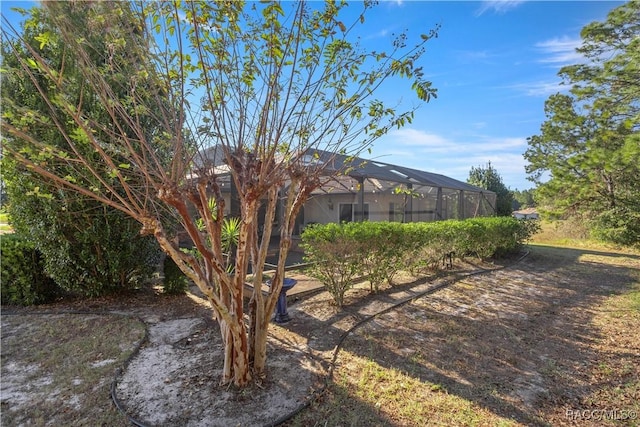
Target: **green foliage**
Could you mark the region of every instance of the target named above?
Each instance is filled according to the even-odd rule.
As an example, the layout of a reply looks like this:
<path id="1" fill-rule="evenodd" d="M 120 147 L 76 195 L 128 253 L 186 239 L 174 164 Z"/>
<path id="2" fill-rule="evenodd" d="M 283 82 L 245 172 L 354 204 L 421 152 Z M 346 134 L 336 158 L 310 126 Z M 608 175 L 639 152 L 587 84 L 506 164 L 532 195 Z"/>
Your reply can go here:
<path id="1" fill-rule="evenodd" d="M 404 236 L 399 230 L 403 224 L 395 222 L 372 222 L 363 227 L 358 221 L 343 224 L 343 227 L 349 235 L 353 236 L 357 246 L 360 248 L 361 262 L 360 270 L 367 278 L 374 293 L 384 281 L 392 285 L 394 275 L 403 267 L 405 254 L 404 247 L 397 240 Z"/>
<path id="2" fill-rule="evenodd" d="M 31 305 L 51 302 L 61 295 L 62 291 L 56 284 L 44 271 L 41 255 L 33 243 L 15 234 L 7 234 L 0 237 L 0 244 L 1 274 L 0 279 L 2 304 Z"/>
<path id="3" fill-rule="evenodd" d="M 434 269 L 441 265 L 445 255 L 454 253 L 456 257 L 474 256 L 486 258 L 514 253 L 539 230 L 538 222 L 533 220 L 520 220 L 510 217 L 494 217 L 422 223 L 372 222 L 354 222 L 339 224 L 314 225 L 306 227 L 301 237 L 306 258 L 312 265 L 309 269 L 309 273 L 320 280 L 339 306 L 343 305 L 345 292 L 350 289 L 356 278 L 365 278 L 371 283 L 371 291 L 375 292 L 385 280 L 392 286 L 393 276 L 401 270 L 414 272 L 424 268 Z"/>
<path id="4" fill-rule="evenodd" d="M 183 294 L 188 290 L 189 284 L 189 280 L 180 269 L 173 260 L 173 259 L 167 256 L 164 260 L 163 267 L 164 274 L 163 289 L 166 294 L 172 295 Z"/>
<path id="5" fill-rule="evenodd" d="M 622 208 L 615 208 L 601 213 L 596 217 L 592 223 L 591 231 L 592 235 L 595 239 L 616 244 L 617 245 L 636 247 L 640 247 L 640 213 L 637 211 L 632 211 Z"/>
<path id="6" fill-rule="evenodd" d="M 302 243 L 307 259 L 313 263 L 307 272 L 317 278 L 324 284 L 325 288 L 332 296 L 337 306 L 342 307 L 344 300 L 344 294 L 352 287 L 354 278 L 360 273 L 362 264 L 362 252 L 351 232 L 355 230 L 351 227 L 333 223 L 324 225 L 314 225 L 306 227 L 302 235 Z"/>
<path id="7" fill-rule="evenodd" d="M 534 207 L 536 206 L 535 195 L 535 190 L 531 189 L 523 190 L 521 191 L 516 189 L 512 191 L 514 200 L 514 210 L 516 210 Z"/>
<path id="8" fill-rule="evenodd" d="M 407 267 L 413 272 L 417 272 L 424 269 L 435 270 L 441 266 L 443 258 L 448 254 L 454 252 L 456 249 L 455 237 L 456 235 L 454 227 L 458 224 L 458 220 L 448 220 L 429 223 L 427 227 L 424 223 L 411 223 L 403 224 L 404 237 L 408 252 L 408 258 Z"/>
<path id="9" fill-rule="evenodd" d="M 501 177 L 495 168 L 494 168 L 489 161 L 485 167 L 472 167 L 469 173 L 469 177 L 466 181 L 473 185 L 492 191 L 496 194 L 496 214 L 499 216 L 510 216 L 513 209 L 513 194 L 504 184 Z"/>
<path id="10" fill-rule="evenodd" d="M 525 157 L 528 161 L 527 171 L 539 186 L 536 194 L 545 207 L 560 218 L 581 217 L 597 218 L 590 223 L 592 233 L 608 241 L 633 245 L 640 241 L 640 235 L 634 221 L 640 198 L 640 119 L 640 41 L 637 36 L 640 31 L 640 3 L 633 1 L 613 9 L 605 22 L 594 22 L 584 27 L 581 34 L 583 42 L 578 51 L 588 60 L 583 63 L 564 67 L 559 74 L 571 88 L 570 93 L 553 95 L 545 103 L 546 121 L 542 124 L 540 134 L 530 137 Z"/>
<path id="11" fill-rule="evenodd" d="M 65 290 L 85 296 L 95 296 L 135 287 L 152 273 L 159 258 L 159 249 L 153 238 L 139 236 L 140 225 L 124 214 L 93 199 L 90 194 L 81 195 L 35 173 L 33 167 L 26 167 L 19 159 L 23 154 L 38 165 L 48 165 L 68 183 L 85 187 L 93 193 L 102 193 L 102 183 L 109 183 L 114 189 L 119 187 L 119 182 L 138 183 L 140 178 L 125 178 L 120 174 L 131 169 L 132 162 L 120 155 L 119 141 L 110 129 L 119 128 L 132 133 L 131 126 L 113 120 L 98 96 L 99 88 L 89 88 L 83 69 L 84 62 L 100 64 L 102 72 L 109 75 L 110 90 L 114 97 L 130 98 L 129 88 L 123 84 L 127 74 L 135 74 L 140 61 L 129 62 L 125 60 L 134 49 L 134 40 L 124 38 L 130 23 L 125 4 L 92 4 L 88 10 L 61 2 L 46 8 L 34 8 L 25 14 L 22 37 L 33 51 L 13 38 L 4 39 L 2 45 L 3 58 L 2 111 L 3 126 L 29 131 L 29 135 L 19 132 L 2 140 L 6 151 L 2 161 L 3 175 L 11 201 L 9 207 L 14 227 L 34 242 L 42 255 L 47 273 Z M 58 14 L 64 14 L 79 28 L 87 29 L 84 42 L 91 42 L 97 48 L 86 57 L 71 52 L 60 30 L 51 20 Z M 111 164 L 99 161 L 96 149 L 89 144 L 89 134 L 101 141 L 100 149 L 111 153 Z M 102 179 L 82 173 L 79 160 L 69 161 L 73 155 L 81 156 L 90 167 L 104 172 Z M 155 126 L 148 116 L 139 111 L 134 114 L 142 128 L 152 137 Z M 77 105 L 84 105 L 87 111 L 82 113 L 84 122 L 73 121 L 73 117 Z M 140 77 L 136 88 L 139 94 L 152 85 Z M 38 72 L 30 76 L 23 68 L 25 61 Z M 95 124 L 91 131 L 86 127 L 90 121 Z M 107 32 L 99 31 L 105 25 L 111 29 Z M 35 61 L 36 54 L 43 63 Z M 45 71 L 44 62 L 51 68 Z M 37 94 L 49 97 L 47 101 Z"/>
<path id="12" fill-rule="evenodd" d="M 42 255 L 46 272 L 53 278 L 60 287 L 71 293 L 90 297 L 132 289 L 138 286 L 155 271 L 160 252 L 157 244 L 151 235 L 144 237 L 139 235 L 140 225 L 116 210 L 108 209 L 94 201 L 75 195 L 71 198 L 63 198 L 63 192 L 44 200 L 36 195 L 24 193 L 28 183 L 21 180 L 12 182 L 9 186 L 12 202 L 10 206 L 13 224 L 16 230 L 33 241 Z M 12 185 L 23 182 L 22 192 Z"/>

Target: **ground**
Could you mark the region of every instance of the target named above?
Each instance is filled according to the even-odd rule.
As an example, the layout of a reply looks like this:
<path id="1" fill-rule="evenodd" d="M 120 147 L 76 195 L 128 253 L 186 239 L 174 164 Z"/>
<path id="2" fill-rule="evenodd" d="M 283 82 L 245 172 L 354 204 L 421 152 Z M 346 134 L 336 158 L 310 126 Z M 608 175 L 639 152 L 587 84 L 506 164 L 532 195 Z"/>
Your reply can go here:
<path id="1" fill-rule="evenodd" d="M 267 378 L 242 391 L 218 385 L 221 366 L 221 342 L 207 306 L 194 292 L 190 296 L 168 297 L 144 291 L 125 300 L 106 299 L 26 309 L 2 308 L 2 425 L 60 425 L 71 419 L 74 425 L 121 425 L 196 426 L 309 425 L 607 425 L 608 420 L 578 411 L 611 410 L 621 425 L 638 425 L 632 416 L 640 411 L 640 304 L 625 305 L 617 299 L 640 290 L 640 258 L 637 254 L 537 247 L 514 258 L 484 262 L 477 260 L 457 261 L 451 271 L 399 277 L 397 284 L 371 296 L 365 282 L 348 293 L 345 306 L 341 310 L 332 305 L 328 294 L 321 292 L 289 302 L 291 322 L 270 328 Z M 95 369 L 105 367 L 105 374 L 95 380 L 102 388 L 96 406 L 109 415 L 102 421 L 78 417 L 86 408 L 82 395 L 72 390 L 80 380 L 72 377 L 68 391 L 54 387 L 51 370 L 63 370 L 69 359 L 61 358 L 56 367 L 38 365 L 21 354 L 28 338 L 37 339 L 31 328 L 69 324 L 80 317 L 85 325 L 95 321 L 95 328 L 113 325 L 113 332 L 126 331 L 131 347 L 121 341 L 119 355 L 110 355 L 105 348 L 86 362 Z M 59 398 L 58 411 L 34 415 L 34 403 Z M 121 411 L 115 410 L 106 391 L 110 386 Z M 135 323 L 125 326 L 123 318 Z"/>

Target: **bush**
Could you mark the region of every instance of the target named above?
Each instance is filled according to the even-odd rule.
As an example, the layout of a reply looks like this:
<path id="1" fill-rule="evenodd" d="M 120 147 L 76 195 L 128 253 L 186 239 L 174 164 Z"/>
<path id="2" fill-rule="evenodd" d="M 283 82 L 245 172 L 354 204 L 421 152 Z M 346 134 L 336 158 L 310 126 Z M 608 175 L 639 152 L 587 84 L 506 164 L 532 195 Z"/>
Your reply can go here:
<path id="1" fill-rule="evenodd" d="M 405 237 L 410 243 L 410 257 L 408 265 L 410 270 L 413 272 L 421 270 L 425 268 L 432 270 L 439 268 L 445 255 L 455 251 L 455 243 L 453 226 L 459 221 L 455 220 L 449 220 L 429 223 L 412 223 L 404 224 Z"/>
<path id="2" fill-rule="evenodd" d="M 394 275 L 401 270 L 415 271 L 425 267 L 434 268 L 440 265 L 446 255 L 453 253 L 459 258 L 470 255 L 484 259 L 498 255 L 502 255 L 519 250 L 521 245 L 539 229 L 537 222 L 519 220 L 511 217 L 492 217 L 463 220 L 454 220 L 424 223 L 356 222 L 337 224 L 314 225 L 305 229 L 301 237 L 307 261 L 313 264 L 308 273 L 320 280 L 331 294 L 338 306 L 342 305 L 345 293 L 352 285 L 353 279 L 366 277 L 371 285 L 371 291 L 376 292 L 385 279 L 391 286 Z"/>
<path id="3" fill-rule="evenodd" d="M 164 276 L 163 287 L 164 292 L 171 295 L 182 294 L 186 292 L 189 286 L 189 280 L 180 269 L 170 256 L 166 256 L 163 265 Z"/>
<path id="4" fill-rule="evenodd" d="M 409 247 L 404 235 L 401 223 L 393 222 L 373 222 L 357 223 L 353 222 L 344 224 L 344 228 L 353 239 L 354 247 L 360 248 L 361 264 L 358 273 L 366 276 L 369 281 L 372 292 L 377 292 L 381 284 L 386 281 L 389 285 L 393 285 L 393 278 L 404 266 L 405 256 Z"/>
<path id="5" fill-rule="evenodd" d="M 51 302 L 61 295 L 62 291 L 56 284 L 44 271 L 41 254 L 35 248 L 34 244 L 14 234 L 6 234 L 0 240 L 0 252 L 1 266 L 0 270 L 1 298 L 2 304 L 28 305 L 47 303 Z"/>
<path id="6" fill-rule="evenodd" d="M 308 270 L 309 274 L 322 282 L 325 288 L 332 296 L 337 306 L 342 307 L 346 291 L 352 287 L 354 278 L 362 271 L 362 248 L 357 247 L 355 239 L 349 234 L 344 225 L 333 224 L 307 226 L 301 236 L 306 259 L 312 263 Z"/>
<path id="7" fill-rule="evenodd" d="M 159 261 L 160 249 L 153 236 L 139 236 L 140 224 L 120 212 L 78 195 L 71 197 L 64 193 L 52 193 L 50 198 L 27 194 L 11 197 L 10 213 L 16 230 L 34 243 L 42 256 L 46 273 L 63 289 L 76 295 L 92 297 L 134 289 L 153 274 Z"/>
<path id="8" fill-rule="evenodd" d="M 598 240 L 619 245 L 640 248 L 640 214 L 629 209 L 621 208 L 615 208 L 603 212 L 592 221 L 591 226 L 591 233 L 592 237 Z"/>

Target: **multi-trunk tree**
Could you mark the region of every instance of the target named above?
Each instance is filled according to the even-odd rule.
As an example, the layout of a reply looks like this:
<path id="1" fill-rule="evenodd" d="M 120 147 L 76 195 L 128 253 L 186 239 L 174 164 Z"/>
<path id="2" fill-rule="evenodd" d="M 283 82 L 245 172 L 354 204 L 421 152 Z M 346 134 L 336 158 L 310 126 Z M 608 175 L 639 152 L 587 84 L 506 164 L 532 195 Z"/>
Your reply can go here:
<path id="1" fill-rule="evenodd" d="M 8 72 L 19 73 L 29 83 L 25 89 L 48 104 L 51 115 L 34 117 L 37 126 L 44 126 L 63 137 L 66 145 L 53 147 L 15 117 L 3 117 L 2 128 L 4 136 L 20 143 L 7 150 L 12 159 L 61 187 L 75 191 L 124 212 L 141 223 L 141 232 L 154 235 L 163 249 L 208 298 L 223 337 L 225 356 L 222 382 L 241 386 L 265 374 L 267 328 L 283 283 L 285 263 L 297 214 L 308 196 L 330 175 L 346 172 L 316 152 L 359 154 L 390 128 L 410 123 L 415 106 L 399 111 L 374 95 L 385 82 L 409 80 L 420 101 L 428 101 L 436 92 L 424 78 L 418 63 L 424 52 L 424 44 L 436 33 L 422 34 L 410 45 L 406 34 L 398 34 L 387 47 L 372 52 L 359 45 L 355 34 L 372 4 L 366 2 L 353 16 L 353 23 L 340 18 L 349 3 L 254 3 L 191 1 L 184 2 L 119 3 L 112 13 L 129 15 L 133 23 L 127 31 L 144 41 L 132 46 L 126 36 L 110 36 L 108 15 L 96 13 L 97 3 L 43 3 L 62 38 L 65 62 L 54 65 L 8 25 L 3 26 L 3 37 L 9 40 L 21 66 Z M 223 181 L 229 175 L 239 196 L 240 226 L 231 270 L 222 247 L 222 229 L 226 213 Z M 68 78 L 65 66 L 71 60 L 81 72 L 80 93 L 86 88 L 104 108 L 109 120 L 95 120 L 84 97 L 67 96 Z M 97 61 L 95 48 L 72 18 L 80 10 L 99 22 L 109 42 Z M 262 295 L 262 274 L 272 233 L 280 236 L 278 263 L 268 294 Z M 178 246 L 172 226 L 177 223 L 193 242 L 195 251 L 184 251 Z M 244 303 L 245 283 L 251 267 L 253 289 L 246 313 Z M 138 64 L 137 70 L 124 74 L 125 62 Z M 149 119 L 156 125 L 151 133 L 143 124 Z M 279 230 L 272 230 L 277 210 Z M 164 147 L 170 147 L 171 155 L 167 162 Z M 48 43 L 44 33 L 39 43 Z"/>
<path id="2" fill-rule="evenodd" d="M 618 243 L 633 245 L 640 245 L 640 132 L 640 8 L 640 2 L 633 1 L 611 10 L 605 22 L 595 22 L 584 27 L 581 34 L 584 43 L 576 50 L 584 56 L 585 63 L 563 67 L 559 74 L 571 88 L 569 94 L 555 94 L 546 101 L 545 108 L 547 119 L 542 125 L 540 134 L 528 138 L 529 147 L 524 156 L 528 161 L 527 171 L 539 186 L 536 195 L 559 216 L 577 215 L 589 219 L 591 228 L 597 236 Z"/>

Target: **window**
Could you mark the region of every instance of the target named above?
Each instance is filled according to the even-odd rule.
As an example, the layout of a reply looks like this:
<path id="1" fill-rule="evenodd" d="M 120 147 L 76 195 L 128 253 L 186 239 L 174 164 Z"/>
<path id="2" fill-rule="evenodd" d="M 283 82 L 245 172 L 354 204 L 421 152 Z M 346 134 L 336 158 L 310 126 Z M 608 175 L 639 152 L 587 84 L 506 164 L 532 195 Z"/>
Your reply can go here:
<path id="1" fill-rule="evenodd" d="M 404 206 L 405 205 L 391 202 L 389 204 L 389 221 L 394 222 L 403 222 L 404 220 Z"/>
<path id="2" fill-rule="evenodd" d="M 339 207 L 340 219 L 339 217 L 340 222 L 351 222 L 360 220 L 360 213 L 358 204 L 340 204 Z M 364 220 L 369 220 L 369 204 L 364 204 Z"/>

